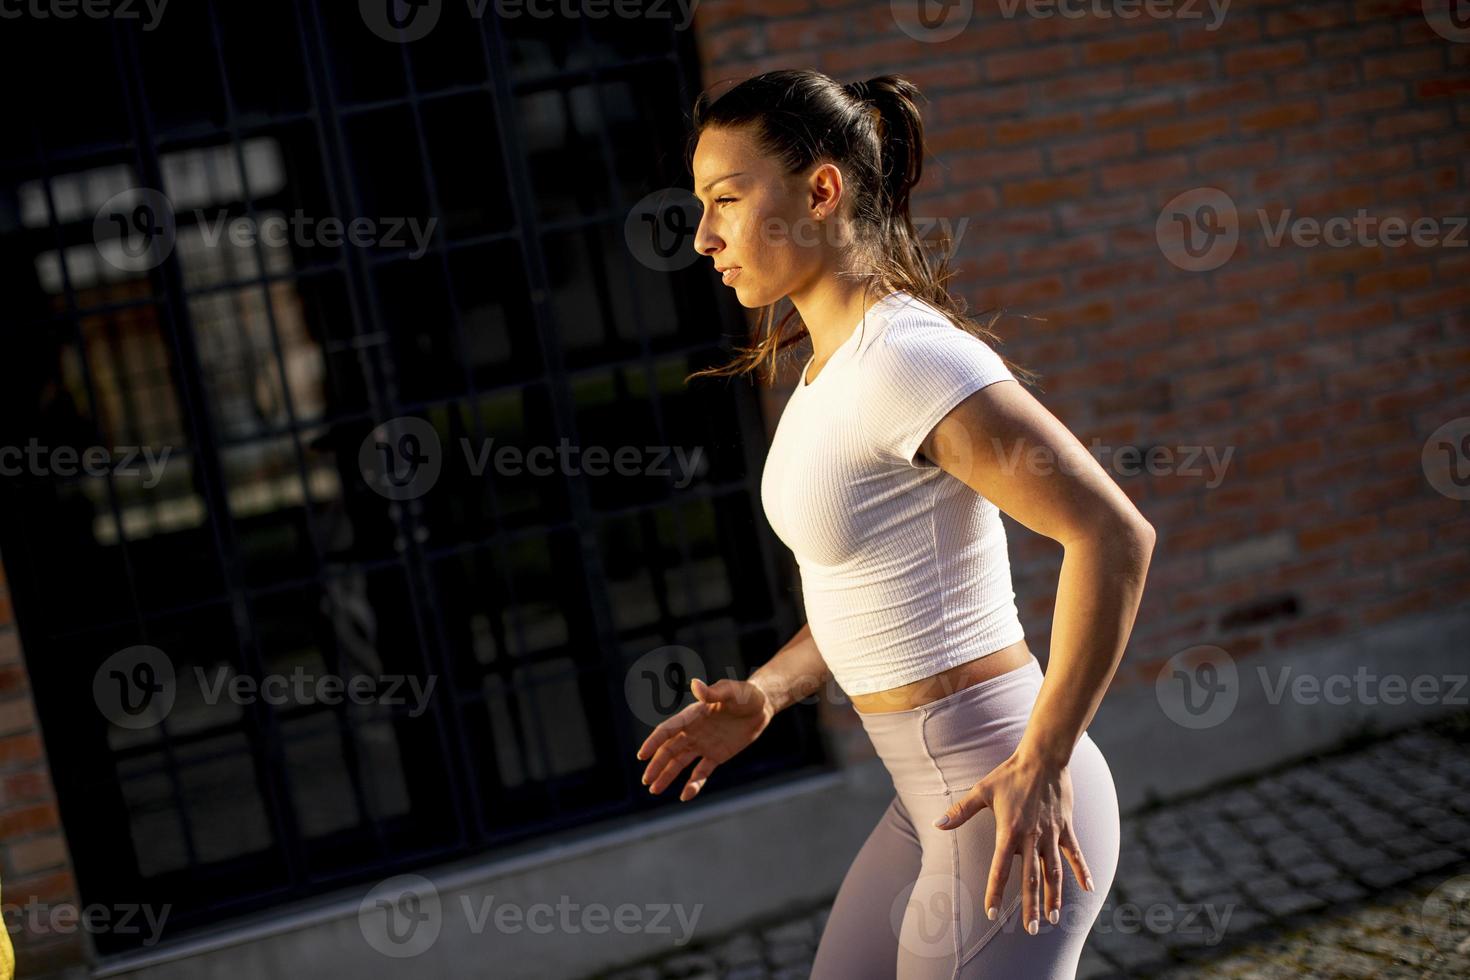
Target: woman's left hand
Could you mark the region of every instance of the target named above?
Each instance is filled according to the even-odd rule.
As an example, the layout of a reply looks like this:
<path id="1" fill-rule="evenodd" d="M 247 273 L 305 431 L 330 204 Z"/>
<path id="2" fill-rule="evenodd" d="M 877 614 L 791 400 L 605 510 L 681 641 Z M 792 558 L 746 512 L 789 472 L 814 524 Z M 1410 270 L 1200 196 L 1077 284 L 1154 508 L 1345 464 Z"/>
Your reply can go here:
<path id="1" fill-rule="evenodd" d="M 1037 933 L 1041 903 L 1039 884 L 1044 880 L 1047 917 L 1054 924 L 1059 921 L 1063 875 L 1060 854 L 1065 854 L 1078 881 L 1090 892 L 1094 884 L 1072 827 L 1073 796 L 1069 768 L 1012 756 L 977 783 L 934 823 L 946 830 L 954 830 L 987 806 L 995 812 L 996 846 L 984 902 L 988 918 L 994 919 L 1000 906 L 1014 853 L 1020 853 L 1025 877 L 1022 888 L 1023 921 L 1031 934 Z"/>

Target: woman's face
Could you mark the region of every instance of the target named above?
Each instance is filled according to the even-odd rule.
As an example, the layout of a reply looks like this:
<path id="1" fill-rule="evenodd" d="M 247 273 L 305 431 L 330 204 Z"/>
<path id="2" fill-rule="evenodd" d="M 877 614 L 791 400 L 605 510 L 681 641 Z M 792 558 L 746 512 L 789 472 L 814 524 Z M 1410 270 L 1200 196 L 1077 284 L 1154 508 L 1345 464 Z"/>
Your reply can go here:
<path id="1" fill-rule="evenodd" d="M 778 302 L 821 274 L 829 243 L 823 240 L 832 221 L 815 221 L 814 206 L 829 214 L 840 195 L 840 177 L 830 163 L 817 168 L 809 178 L 784 175 L 774 161 L 760 154 L 744 129 L 712 128 L 701 133 L 692 161 L 695 195 L 704 206 L 693 244 L 699 254 L 711 257 L 716 268 L 725 271 L 724 280 L 744 307 L 755 308 Z"/>

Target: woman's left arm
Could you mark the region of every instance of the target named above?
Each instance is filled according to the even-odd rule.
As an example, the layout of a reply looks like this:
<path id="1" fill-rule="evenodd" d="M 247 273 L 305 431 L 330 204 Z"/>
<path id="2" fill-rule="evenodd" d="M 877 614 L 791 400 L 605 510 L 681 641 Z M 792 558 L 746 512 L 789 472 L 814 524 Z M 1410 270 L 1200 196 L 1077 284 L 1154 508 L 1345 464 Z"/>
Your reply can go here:
<path id="1" fill-rule="evenodd" d="M 941 419 L 919 447 L 926 457 L 1030 529 L 1062 543 L 1064 554 L 1056 597 L 1048 668 L 1025 732 L 1013 755 L 978 783 L 946 813 L 945 829 L 955 829 L 988 805 L 995 812 L 998 841 L 984 901 L 988 916 L 995 917 L 1009 872 L 1012 854 L 1020 853 L 1027 886 L 1023 888 L 1023 920 L 1034 934 L 1043 901 L 1038 884 L 1043 883 L 1048 921 L 1059 919 L 1063 878 L 1061 855 L 1072 864 L 1075 876 L 1090 890 L 1092 882 L 1072 827 L 1072 792 L 1068 766 L 1074 747 L 1099 707 L 1123 654 L 1141 598 L 1155 540 L 1155 530 L 1081 442 L 1019 383 L 1009 379 L 976 390 Z"/>

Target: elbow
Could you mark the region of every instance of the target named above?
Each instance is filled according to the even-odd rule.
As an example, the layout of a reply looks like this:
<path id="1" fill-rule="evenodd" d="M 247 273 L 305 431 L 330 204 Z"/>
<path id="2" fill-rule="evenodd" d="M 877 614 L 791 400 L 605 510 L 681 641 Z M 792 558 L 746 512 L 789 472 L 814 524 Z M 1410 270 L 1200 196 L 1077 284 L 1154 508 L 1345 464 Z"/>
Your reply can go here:
<path id="1" fill-rule="evenodd" d="M 1133 555 L 1141 565 L 1146 567 L 1151 561 L 1157 538 L 1155 527 L 1140 515 L 1128 521 L 1118 533 L 1129 554 Z"/>

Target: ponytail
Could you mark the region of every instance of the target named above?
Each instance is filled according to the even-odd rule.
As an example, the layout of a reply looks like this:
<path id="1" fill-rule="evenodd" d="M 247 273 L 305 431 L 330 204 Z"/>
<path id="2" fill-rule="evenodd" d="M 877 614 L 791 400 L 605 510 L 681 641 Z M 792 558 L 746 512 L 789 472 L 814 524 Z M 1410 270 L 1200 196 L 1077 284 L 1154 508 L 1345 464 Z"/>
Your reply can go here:
<path id="1" fill-rule="evenodd" d="M 884 290 L 879 297 L 900 289 L 942 312 L 954 325 L 998 348 L 1001 339 L 991 328 L 1005 311 L 997 308 L 972 317 L 964 300 L 953 297 L 945 286 L 955 273 L 948 267 L 949 240 L 941 243 L 939 261 L 934 261 L 914 228 L 910 212 L 911 192 L 922 176 L 925 142 L 918 87 L 901 75 L 887 74 L 843 86 L 815 69 L 785 69 L 763 73 L 737 84 L 712 103 L 706 90 L 696 100 L 688 149 L 689 157 L 705 128 L 753 125 L 758 147 L 777 159 L 786 173 L 803 173 L 822 160 L 837 162 L 853 193 L 849 216 L 856 228 L 864 278 Z M 737 347 L 735 358 L 726 365 L 692 372 L 684 381 L 703 376 L 735 376 L 764 369 L 764 380 L 774 382 L 779 354 L 809 334 L 794 307 L 776 324 L 773 306 L 767 306 L 761 317 L 760 340 L 752 347 Z M 1007 367 L 1022 383 L 1036 384 L 1039 375 L 1001 355 Z"/>

